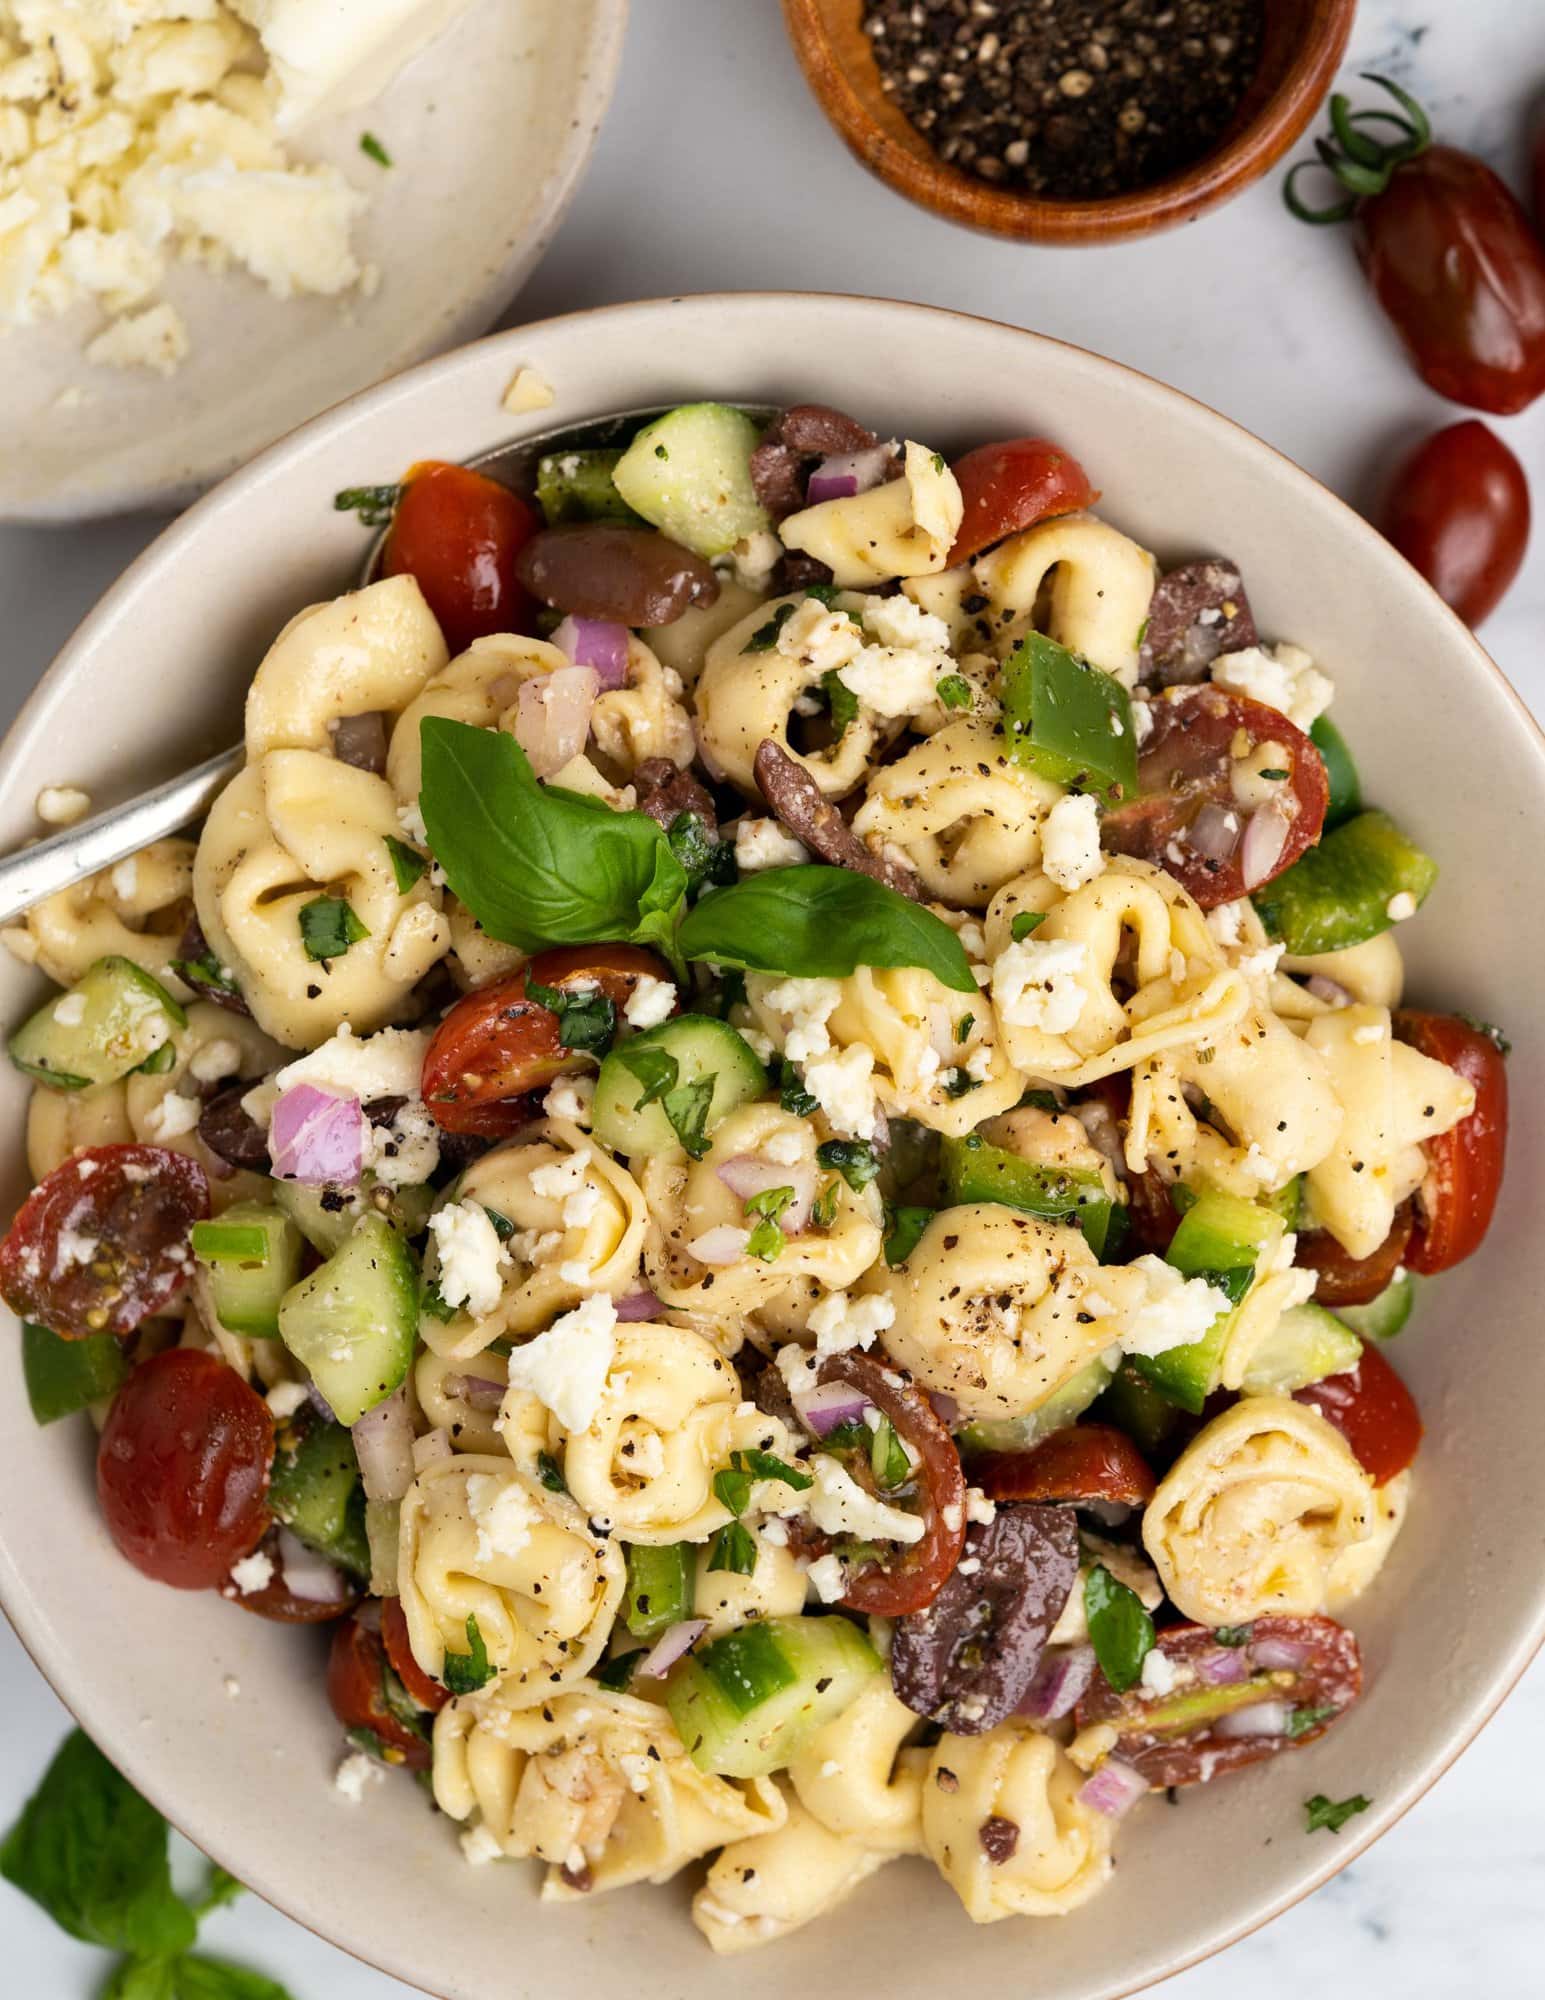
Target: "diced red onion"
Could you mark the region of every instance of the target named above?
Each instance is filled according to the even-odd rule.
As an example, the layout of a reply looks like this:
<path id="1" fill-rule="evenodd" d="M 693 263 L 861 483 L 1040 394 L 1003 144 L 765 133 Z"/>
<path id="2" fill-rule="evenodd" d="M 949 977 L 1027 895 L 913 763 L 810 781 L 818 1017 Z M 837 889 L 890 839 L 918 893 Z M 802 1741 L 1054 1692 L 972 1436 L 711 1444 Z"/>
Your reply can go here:
<path id="1" fill-rule="evenodd" d="M 858 496 L 858 479 L 852 474 L 825 474 L 818 471 L 811 475 L 807 490 L 807 503 L 813 506 L 827 501 Z"/>
<path id="2" fill-rule="evenodd" d="M 647 1289 L 626 1295 L 615 1302 L 616 1316 L 619 1322 L 639 1322 L 653 1320 L 663 1309 L 663 1303 L 653 1291 Z"/>
<path id="3" fill-rule="evenodd" d="M 823 1438 L 844 1423 L 862 1421 L 866 1412 L 873 1406 L 863 1394 L 844 1382 L 834 1381 L 794 1393 L 792 1400 L 800 1419 L 815 1437 Z"/>
<path id="4" fill-rule="evenodd" d="M 447 1397 L 461 1401 L 476 1411 L 486 1411 L 499 1409 L 508 1385 L 490 1378 L 461 1375 L 446 1375 L 442 1381 L 442 1388 Z"/>
<path id="5" fill-rule="evenodd" d="M 1313 974 L 1305 982 L 1307 991 L 1318 999 L 1333 1007 L 1340 1008 L 1350 1005 L 1354 997 L 1348 989 L 1339 983 L 1321 974 Z"/>
<path id="6" fill-rule="evenodd" d="M 663 1678 L 709 1627 L 706 1619 L 681 1620 L 670 1626 L 634 1670 L 634 1678 Z"/>
<path id="7" fill-rule="evenodd" d="M 274 1104 L 269 1137 L 273 1177 L 314 1186 L 354 1187 L 361 1178 L 364 1128 L 360 1102 L 356 1096 L 340 1096 L 302 1082 L 283 1093 Z"/>
<path id="8" fill-rule="evenodd" d="M 893 455 L 890 445 L 880 444 L 855 452 L 827 456 L 812 472 L 807 489 L 807 503 L 814 506 L 824 500 L 854 496 L 886 482 L 890 473 Z"/>
<path id="9" fill-rule="evenodd" d="M 1040 1720 L 1057 1720 L 1069 1714 L 1090 1686 L 1096 1663 L 1093 1647 L 1088 1644 L 1064 1648 L 1053 1648 L 1044 1653 L 1028 1690 L 1017 1706 L 1016 1713 Z"/>
<path id="10" fill-rule="evenodd" d="M 1250 1656 L 1256 1668 L 1267 1671 L 1297 1671 L 1305 1665 L 1310 1656 L 1310 1648 L 1298 1642 L 1268 1637 L 1251 1643 L 1249 1648 Z"/>
<path id="11" fill-rule="evenodd" d="M 575 666 L 594 668 L 598 676 L 601 689 L 611 691 L 626 686 L 629 661 L 630 635 L 626 626 L 609 621 L 571 616 L 564 618 L 552 634 L 551 643 L 566 655 Z"/>
<path id="12" fill-rule="evenodd" d="M 687 1245 L 688 1252 L 695 1260 L 705 1265 L 722 1267 L 736 1263 L 745 1252 L 749 1230 L 732 1225 L 722 1223 L 707 1230 Z"/>
<path id="13" fill-rule="evenodd" d="M 367 1499 L 375 1501 L 399 1501 L 412 1485 L 415 1475 L 413 1428 L 405 1383 L 355 1422 L 351 1432 Z"/>
<path id="14" fill-rule="evenodd" d="M 1246 891 L 1252 891 L 1270 878 L 1277 867 L 1288 839 L 1290 822 L 1280 803 L 1274 800 L 1252 812 L 1246 827 L 1239 855 L 1243 886 Z"/>
<path id="15" fill-rule="evenodd" d="M 740 1201 L 745 1202 L 775 1189 L 793 1188 L 794 1199 L 777 1219 L 786 1236 L 798 1234 L 808 1222 L 815 1197 L 815 1176 L 809 1164 L 802 1163 L 792 1167 L 771 1162 L 755 1155 L 741 1155 L 725 1160 L 716 1169 L 719 1178 Z"/>
<path id="16" fill-rule="evenodd" d="M 591 716 L 601 683 L 597 671 L 591 666 L 570 666 L 523 682 L 516 707 L 515 738 L 527 755 L 538 778 L 550 777 L 583 751 L 589 734 Z"/>
<path id="17" fill-rule="evenodd" d="M 1199 1679 L 1210 1686 L 1222 1686 L 1235 1684 L 1249 1677 L 1250 1667 L 1242 1648 L 1220 1648 L 1201 1655 L 1192 1663 Z"/>
<path id="18" fill-rule="evenodd" d="M 1272 1700 L 1258 1703 L 1223 1716 L 1213 1724 L 1213 1734 L 1231 1740 L 1255 1737 L 1278 1737 L 1287 1734 L 1291 1712 L 1289 1705 L 1282 1701 Z"/>
<path id="19" fill-rule="evenodd" d="M 1231 858 L 1240 842 L 1241 824 L 1239 814 L 1214 802 L 1208 802 L 1199 811 L 1188 829 L 1190 845 L 1205 858 L 1222 862 Z"/>
<path id="20" fill-rule="evenodd" d="M 344 1602 L 354 1594 L 349 1582 L 335 1566 L 305 1547 L 287 1528 L 281 1528 L 278 1536 L 279 1580 L 291 1596 L 302 1601 L 327 1604 Z"/>
<path id="21" fill-rule="evenodd" d="M 1114 1758 L 1107 1758 L 1095 1773 L 1086 1781 L 1077 1794 L 1078 1802 L 1108 1818 L 1120 1818 L 1149 1791 L 1148 1781 L 1131 1766 Z"/>

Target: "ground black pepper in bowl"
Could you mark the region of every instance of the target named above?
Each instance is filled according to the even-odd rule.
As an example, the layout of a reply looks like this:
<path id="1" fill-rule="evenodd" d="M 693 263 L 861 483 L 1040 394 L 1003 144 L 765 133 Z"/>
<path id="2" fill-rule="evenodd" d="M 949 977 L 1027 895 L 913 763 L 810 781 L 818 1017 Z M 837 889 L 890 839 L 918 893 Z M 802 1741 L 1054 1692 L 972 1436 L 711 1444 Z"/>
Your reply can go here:
<path id="1" fill-rule="evenodd" d="M 1263 36 L 1263 0 L 869 0 L 864 21 L 886 92 L 944 162 L 993 184 L 1055 199 L 1097 199 L 1145 187 L 1189 166 L 1217 145 L 1255 74 Z"/>

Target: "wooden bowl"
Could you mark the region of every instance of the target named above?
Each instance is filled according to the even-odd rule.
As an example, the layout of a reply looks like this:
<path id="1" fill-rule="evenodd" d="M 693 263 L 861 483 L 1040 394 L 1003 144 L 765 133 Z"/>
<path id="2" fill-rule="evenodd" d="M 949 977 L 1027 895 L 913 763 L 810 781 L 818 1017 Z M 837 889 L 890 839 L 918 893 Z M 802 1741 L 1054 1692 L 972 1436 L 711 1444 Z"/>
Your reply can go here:
<path id="1" fill-rule="evenodd" d="M 1356 10 L 1356 0 L 1267 0 L 1264 44 L 1258 72 L 1219 144 L 1182 172 L 1126 194 L 1088 201 L 1055 200 L 1012 191 L 944 163 L 883 89 L 869 37 L 863 32 L 864 0 L 783 0 L 786 24 L 807 80 L 838 133 L 863 164 L 895 190 L 948 219 L 993 235 L 1060 244 L 1099 243 L 1147 234 L 1196 218 L 1234 196 L 1269 170 L 1303 133 L 1324 97 L 1344 52 Z"/>

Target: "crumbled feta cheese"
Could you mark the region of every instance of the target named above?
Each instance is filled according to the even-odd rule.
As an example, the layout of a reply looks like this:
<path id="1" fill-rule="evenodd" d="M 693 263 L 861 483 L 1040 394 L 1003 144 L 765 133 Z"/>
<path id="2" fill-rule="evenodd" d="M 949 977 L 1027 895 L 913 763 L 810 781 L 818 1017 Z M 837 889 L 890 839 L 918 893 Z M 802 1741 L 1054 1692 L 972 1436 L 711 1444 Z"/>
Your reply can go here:
<path id="1" fill-rule="evenodd" d="M 878 1107 L 873 1082 L 874 1060 L 873 1051 L 857 1043 L 848 1047 L 811 1058 L 804 1065 L 804 1084 L 819 1104 L 835 1132 L 842 1136 L 866 1140 L 873 1137 L 878 1121 Z"/>
<path id="2" fill-rule="evenodd" d="M 46 824 L 63 827 L 75 824 L 90 811 L 92 801 L 89 794 L 81 788 L 70 785 L 44 787 L 38 794 L 35 803 L 35 813 Z"/>
<path id="3" fill-rule="evenodd" d="M 1158 1257 L 1147 1253 L 1126 1267 L 1129 1274 L 1142 1276 L 1143 1296 L 1123 1314 L 1119 1343 L 1125 1353 L 1151 1357 L 1202 1338 L 1220 1314 L 1231 1309 L 1228 1294 L 1200 1278 L 1188 1278 Z"/>
<path id="4" fill-rule="evenodd" d="M 239 1073 L 242 1056 L 240 1045 L 230 1038 L 217 1037 L 195 1051 L 188 1065 L 190 1074 L 200 1083 L 214 1083 Z"/>
<path id="5" fill-rule="evenodd" d="M 303 1082 L 341 1096 L 354 1096 L 363 1105 L 388 1097 L 418 1098 L 424 1058 L 431 1038 L 427 1031 L 389 1028 L 358 1038 L 346 1022 L 329 1041 L 278 1071 L 273 1081 L 280 1094 Z"/>
<path id="6" fill-rule="evenodd" d="M 817 1386 L 818 1372 L 814 1356 L 796 1343 L 789 1343 L 779 1348 L 775 1356 L 775 1363 L 791 1396 L 805 1393 Z"/>
<path id="7" fill-rule="evenodd" d="M 743 588 L 759 593 L 765 591 L 784 553 L 783 546 L 777 535 L 768 530 L 758 530 L 737 542 L 730 555 L 734 578 Z"/>
<path id="8" fill-rule="evenodd" d="M 742 875 L 803 864 L 811 860 L 809 850 L 799 841 L 787 833 L 777 821 L 769 818 L 743 817 L 736 825 L 735 856 L 738 869 Z"/>
<path id="9" fill-rule="evenodd" d="M 1237 960 L 1237 969 L 1246 978 L 1268 980 L 1274 975 L 1286 948 L 1283 943 L 1274 943 L 1243 955 Z"/>
<path id="10" fill-rule="evenodd" d="M 1140 1680 L 1143 1693 L 1154 1697 L 1163 1698 L 1173 1692 L 1179 1683 L 1180 1676 L 1175 1666 L 1156 1644 L 1144 1656 Z"/>
<path id="11" fill-rule="evenodd" d="M 397 808 L 397 821 L 406 840 L 415 847 L 427 851 L 429 846 L 427 830 L 419 803 L 415 800 Z"/>
<path id="12" fill-rule="evenodd" d="M 1352 1028 L 1351 1040 L 1354 1044 L 1368 1046 L 1377 1044 L 1385 1040 L 1386 1028 L 1381 1022 L 1366 1022 Z"/>
<path id="13" fill-rule="evenodd" d="M 232 1565 L 229 1574 L 230 1580 L 238 1592 L 245 1595 L 264 1591 L 273 1580 L 275 1571 L 272 1559 L 263 1550 L 256 1550 Z"/>
<path id="14" fill-rule="evenodd" d="M 589 1076 L 561 1077 L 550 1087 L 543 1100 L 542 1109 L 546 1117 L 561 1119 L 587 1128 L 592 1121 L 595 1090 L 595 1080 Z"/>
<path id="15" fill-rule="evenodd" d="M 88 1266 L 96 1254 L 100 1239 L 65 1225 L 59 1232 L 56 1241 L 51 1275 L 55 1279 L 61 1278 L 74 1268 Z"/>
<path id="16" fill-rule="evenodd" d="M 394 1187 L 424 1184 L 440 1163 L 440 1130 L 426 1104 L 414 1095 L 403 1102 L 386 1125 L 367 1123 L 367 1140 L 362 1163 L 373 1172 L 378 1182 Z"/>
<path id="17" fill-rule="evenodd" d="M 1151 704 L 1147 700 L 1134 697 L 1130 704 L 1134 730 L 1134 738 L 1137 745 L 1141 746 L 1152 733 L 1154 726 Z"/>
<path id="18" fill-rule="evenodd" d="M 228 1698 L 235 1699 L 239 1697 L 241 1691 L 239 1679 L 233 1675 L 226 1675 L 223 1679 L 223 1687 Z"/>
<path id="19" fill-rule="evenodd" d="M 818 598 L 806 597 L 783 623 L 776 640 L 777 651 L 785 657 L 803 662 L 816 677 L 844 667 L 862 651 L 863 643 L 861 630 L 845 613 L 828 609 Z"/>
<path id="20" fill-rule="evenodd" d="M 897 594 L 889 597 L 870 596 L 865 599 L 861 614 L 864 628 L 882 647 L 920 651 L 942 656 L 950 650 L 950 631 L 945 621 L 904 595 Z"/>
<path id="21" fill-rule="evenodd" d="M 169 1091 L 146 1115 L 145 1125 L 152 1138 L 163 1142 L 186 1135 L 196 1129 L 201 1115 L 202 1107 L 199 1098 L 183 1095 L 175 1091 Z"/>
<path id="22" fill-rule="evenodd" d="M 1042 870 L 1058 887 L 1070 893 L 1092 881 L 1104 871 L 1105 861 L 1100 844 L 1098 804 L 1091 795 L 1069 793 L 1057 801 L 1041 826 Z"/>
<path id="23" fill-rule="evenodd" d="M 760 1151 L 761 1157 L 769 1163 L 778 1166 L 792 1166 L 800 1164 L 805 1156 L 806 1142 L 800 1130 L 793 1129 L 782 1129 L 774 1132 L 761 1144 Z"/>
<path id="24" fill-rule="evenodd" d="M 1242 942 L 1244 917 L 1247 906 L 1241 899 L 1217 905 L 1206 913 L 1207 927 L 1216 941 L 1226 949 L 1238 946 Z"/>
<path id="25" fill-rule="evenodd" d="M 265 1399 L 274 1418 L 282 1422 L 292 1416 L 309 1401 L 308 1386 L 299 1382 L 281 1382 L 268 1391 Z"/>
<path id="26" fill-rule="evenodd" d="M 974 1049 L 968 1056 L 964 1064 L 966 1075 L 975 1083 L 982 1084 L 988 1081 L 991 1074 L 993 1061 L 993 1050 L 987 1045 L 983 1044 Z"/>
<path id="27" fill-rule="evenodd" d="M 1392 923 L 1397 923 L 1408 919 L 1415 914 L 1418 906 L 1414 895 L 1408 891 L 1401 891 L 1389 899 L 1386 906 L 1386 914 Z"/>
<path id="28" fill-rule="evenodd" d="M 624 1017 L 634 1029 L 645 1030 L 661 1024 L 670 1017 L 676 1005 L 677 989 L 673 982 L 645 973 L 640 977 L 624 1006 Z"/>
<path id="29" fill-rule="evenodd" d="M 1056 939 L 1038 941 L 1033 937 L 1010 945 L 993 961 L 991 990 L 994 1007 L 1001 1022 L 1010 1027 L 1039 1028 L 1050 1034 L 1065 1034 L 1077 1024 L 1088 998 L 1081 978 L 1087 962 L 1087 947 L 1082 940 Z"/>
<path id="30" fill-rule="evenodd" d="M 758 1532 L 762 1540 L 771 1546 L 779 1548 L 787 1547 L 789 1539 L 789 1531 L 787 1522 L 775 1516 L 763 1520 L 759 1525 Z"/>
<path id="31" fill-rule="evenodd" d="M 498 1305 L 503 1289 L 502 1272 L 512 1261 L 485 1208 L 473 1201 L 462 1201 L 445 1206 L 431 1215 L 428 1226 L 439 1256 L 438 1288 L 446 1304 L 454 1308 L 464 1307 L 474 1321 L 488 1317 Z"/>
<path id="32" fill-rule="evenodd" d="M 511 1388 L 530 1391 L 556 1418 L 570 1434 L 586 1431 L 595 1420 L 616 1349 L 617 1314 L 611 1298 L 595 1293 L 532 1340 L 514 1349 L 509 1359 L 508 1377 Z"/>
<path id="33" fill-rule="evenodd" d="M 128 314 L 111 322 L 85 349 L 85 358 L 91 365 L 123 369 L 144 368 L 163 377 L 172 377 L 190 350 L 191 343 L 185 320 L 173 305 L 164 301 L 141 312 Z"/>
<path id="34" fill-rule="evenodd" d="M 85 1018 L 86 1008 L 85 995 L 77 990 L 64 995 L 54 1007 L 52 1019 L 58 1026 L 69 1028 L 79 1026 Z"/>
<path id="35" fill-rule="evenodd" d="M 463 1855 L 468 1864 L 474 1866 L 483 1866 L 504 1859 L 504 1853 L 497 1839 L 486 1825 L 480 1823 L 460 1834 L 459 1841 Z"/>
<path id="36" fill-rule="evenodd" d="M 529 1190 L 538 1197 L 561 1203 L 585 1184 L 593 1155 L 589 1146 L 533 1169 L 529 1176 Z"/>
<path id="37" fill-rule="evenodd" d="M 892 647 L 869 646 L 863 648 L 856 658 L 838 670 L 838 678 L 866 709 L 885 720 L 914 716 L 935 699 L 936 684 L 945 662 L 939 655 Z"/>
<path id="38" fill-rule="evenodd" d="M 808 1582 L 815 1589 L 820 1600 L 825 1603 L 839 1602 L 846 1592 L 846 1573 L 840 1557 L 834 1553 L 829 1553 L 810 1564 L 807 1573 Z"/>
<path id="39" fill-rule="evenodd" d="M 771 983 L 761 993 L 762 1004 L 774 1014 L 789 1018 L 782 1051 L 793 1061 L 804 1062 L 829 1050 L 832 1043 L 825 1024 L 842 1002 L 842 988 L 839 980 L 822 977 L 806 979 L 794 977 Z"/>
<path id="40" fill-rule="evenodd" d="M 894 1540 L 908 1545 L 921 1539 L 926 1529 L 921 1517 L 891 1506 L 874 1497 L 858 1484 L 836 1458 L 829 1454 L 816 1454 L 808 1464 L 814 1483 L 809 1495 L 809 1513 L 814 1525 L 830 1535 L 850 1534 L 864 1540 Z"/>
<path id="41" fill-rule="evenodd" d="M 981 1489 L 968 1486 L 965 1507 L 965 1517 L 968 1522 L 979 1525 L 988 1525 L 996 1518 L 996 1504 Z"/>
<path id="42" fill-rule="evenodd" d="M 543 1522 L 540 1506 L 519 1480 L 484 1473 L 468 1474 L 466 1485 L 468 1508 L 477 1532 L 476 1560 L 484 1564 L 518 1558 L 529 1544 L 533 1530 Z"/>
<path id="43" fill-rule="evenodd" d="M 847 1291 L 837 1290 L 819 1301 L 809 1314 L 808 1327 L 816 1341 L 816 1353 L 821 1357 L 872 1346 L 877 1336 L 895 1322 L 896 1303 L 884 1293 L 851 1298 Z"/>
<path id="44" fill-rule="evenodd" d="M 1294 645 L 1279 644 L 1270 651 L 1257 646 L 1221 655 L 1212 663 L 1212 681 L 1238 694 L 1260 702 L 1284 714 L 1304 732 L 1330 705 L 1334 695 L 1333 682 L 1313 665 L 1310 655 Z"/>
<path id="45" fill-rule="evenodd" d="M 138 892 L 138 860 L 136 856 L 130 856 L 115 865 L 110 874 L 111 889 L 114 896 L 124 903 L 132 903 Z"/>
<path id="46" fill-rule="evenodd" d="M 359 1804 L 368 1785 L 379 1780 L 383 1774 L 382 1767 L 370 1756 L 362 1752 L 353 1752 L 342 1760 L 336 1771 L 334 1782 L 336 1790 L 351 1803 Z"/>
<path id="47" fill-rule="evenodd" d="M 551 408 L 556 400 L 552 385 L 535 369 L 523 366 L 519 368 L 509 384 L 501 400 L 502 407 L 511 414 L 527 414 Z"/>

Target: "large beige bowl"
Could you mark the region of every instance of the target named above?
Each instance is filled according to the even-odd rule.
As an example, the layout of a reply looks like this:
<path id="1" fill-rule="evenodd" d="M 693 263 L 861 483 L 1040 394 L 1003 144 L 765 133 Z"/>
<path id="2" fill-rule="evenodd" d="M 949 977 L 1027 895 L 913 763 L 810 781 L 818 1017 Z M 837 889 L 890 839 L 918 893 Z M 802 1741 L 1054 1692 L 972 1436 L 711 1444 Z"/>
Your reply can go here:
<path id="1" fill-rule="evenodd" d="M 1337 716 L 1359 753 L 1368 787 L 1444 864 L 1438 891 L 1406 933 L 1415 996 L 1505 1022 L 1513 1036 L 1514 1133 L 1507 1192 L 1484 1255 L 1429 1288 L 1398 1355 L 1430 1425 L 1409 1527 L 1376 1591 L 1354 1614 L 1370 1670 L 1368 1697 L 1324 1742 L 1167 1806 L 1151 1801 L 1121 1829 L 1117 1878 L 1099 1901 L 1068 1918 L 973 1929 L 933 1871 L 910 1861 L 884 1871 L 837 1917 L 726 1971 L 689 1927 L 681 1886 L 547 1910 L 525 1866 L 466 1867 L 449 1826 L 405 1779 L 377 1786 L 355 1807 L 331 1785 L 340 1744 L 322 1692 L 322 1641 L 144 1581 L 111 1549 L 96 1513 L 87 1426 L 32 1427 L 14 1356 L 0 1398 L 0 1599 L 40 1667 L 108 1754 L 197 1843 L 294 1918 L 390 1972 L 454 2000 L 623 1989 L 643 2000 L 705 2000 L 731 1978 L 741 2000 L 777 2000 L 829 1986 L 833 1967 L 860 1968 L 866 1992 L 917 1996 L 948 1980 L 1050 2000 L 1120 1996 L 1219 1948 L 1301 1896 L 1357 1853 L 1420 1795 L 1496 1707 L 1545 1635 L 1545 1540 L 1538 1500 L 1545 1241 L 1536 1211 L 1544 1164 L 1534 1112 L 1544 1044 L 1545 926 L 1532 919 L 1545 813 L 1545 754 L 1528 716 L 1469 634 L 1381 538 L 1297 468 L 1223 419 L 1154 382 L 1091 355 L 1005 327 L 911 306 L 818 297 L 756 296 L 674 301 L 596 312 L 520 330 L 427 365 L 312 423 L 202 501 L 133 566 L 60 657 L 9 738 L 0 779 L 0 843 L 23 838 L 40 783 L 71 778 L 112 799 L 236 738 L 243 692 L 267 640 L 296 608 L 349 582 L 362 533 L 330 509 L 336 487 L 390 478 L 416 457 L 468 457 L 512 434 L 498 401 L 517 361 L 535 364 L 558 388 L 558 419 L 691 397 L 822 398 L 944 449 L 1023 431 L 1057 436 L 1087 465 L 1112 519 L 1169 559 L 1223 551 L 1241 563 L 1263 630 L 1308 646 L 1338 682 Z M 1375 1802 L 1341 1837 L 1303 1832 L 1302 1800 L 1318 1791 Z M 23 1082 L 0 1077 L 0 1111 L 14 1132 L 4 1193 L 20 1196 Z M 33 997 L 29 979 L 0 953 L 0 1004 L 13 1020 Z"/>

